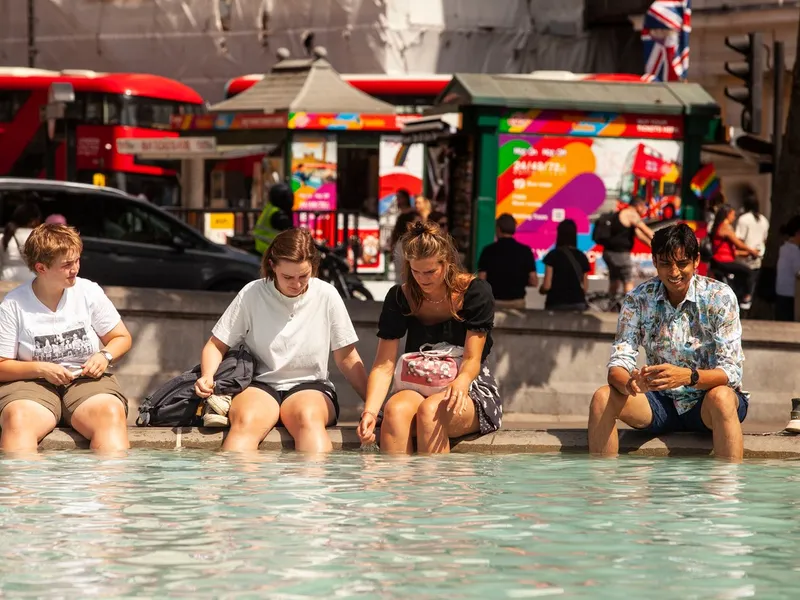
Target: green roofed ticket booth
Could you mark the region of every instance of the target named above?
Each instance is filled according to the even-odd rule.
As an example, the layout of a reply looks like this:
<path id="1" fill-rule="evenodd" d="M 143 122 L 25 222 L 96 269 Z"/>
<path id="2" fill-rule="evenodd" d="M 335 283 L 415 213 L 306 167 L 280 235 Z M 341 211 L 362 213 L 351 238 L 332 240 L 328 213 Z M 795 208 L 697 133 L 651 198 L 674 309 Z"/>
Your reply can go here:
<path id="1" fill-rule="evenodd" d="M 577 222 L 579 248 L 588 254 L 596 275 L 605 275 L 605 266 L 590 233 L 599 214 L 618 209 L 637 195 L 647 200 L 647 219 L 654 226 L 681 218 L 693 224 L 702 219 L 702 208 L 690 185 L 699 168 L 702 143 L 716 139 L 720 126 L 718 105 L 700 85 L 681 83 L 638 83 L 548 80 L 520 75 L 457 74 L 431 109 L 402 128 L 405 143 L 425 143 L 429 178 L 433 196 L 445 205 L 451 232 L 470 267 L 475 268 L 480 251 L 495 239 L 495 216 L 508 212 L 517 219 L 517 239 L 533 248 L 540 270 L 544 270 L 540 259 L 555 245 L 557 223 L 569 218 Z M 643 245 L 634 247 L 634 261 L 645 274 L 652 268 L 649 249 Z"/>
<path id="2" fill-rule="evenodd" d="M 251 177 L 251 205 L 254 213 L 264 205 L 269 187 L 280 181 L 290 182 L 294 192 L 295 224 L 310 228 L 318 238 L 332 244 L 349 241 L 354 234 L 360 238 L 358 268 L 361 273 L 383 273 L 388 268 L 380 240 L 391 231 L 394 193 L 402 186 L 417 194 L 422 190 L 423 156 L 421 146 L 413 153 L 403 146 L 400 132 L 404 122 L 418 115 L 396 115 L 394 106 L 357 90 L 342 79 L 321 53 L 308 59 L 281 59 L 262 79 L 240 94 L 210 107 L 209 114 L 180 116 L 173 119 L 173 129 L 188 137 L 208 136 L 214 138 L 218 149 L 270 147 L 269 153 L 237 161 L 216 161 L 210 172 L 211 199 L 221 196 L 215 173 L 245 169 Z"/>

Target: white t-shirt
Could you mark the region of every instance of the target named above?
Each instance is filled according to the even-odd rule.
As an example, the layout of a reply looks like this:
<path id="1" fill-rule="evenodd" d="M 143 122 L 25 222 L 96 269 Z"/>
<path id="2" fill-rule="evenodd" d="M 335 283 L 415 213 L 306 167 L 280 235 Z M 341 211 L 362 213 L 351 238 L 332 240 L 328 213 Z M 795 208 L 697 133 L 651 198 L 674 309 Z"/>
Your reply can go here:
<path id="1" fill-rule="evenodd" d="M 25 283 L 9 292 L 0 305 L 0 357 L 25 361 L 53 362 L 69 369 L 79 368 L 89 357 L 100 349 L 99 337 L 108 334 L 121 320 L 120 315 L 98 284 L 78 277 L 72 288 L 66 288 L 55 312 L 46 307 L 34 294 L 31 282 Z"/>
<path id="2" fill-rule="evenodd" d="M 787 297 L 795 297 L 796 276 L 800 269 L 800 247 L 796 244 L 787 240 L 779 249 L 779 255 L 776 270 L 776 285 L 775 289 L 777 295 Z"/>
<path id="3" fill-rule="evenodd" d="M 759 269 L 766 249 L 766 241 L 769 229 L 769 222 L 764 215 L 755 216 L 750 211 L 741 215 L 736 223 L 735 233 L 746 245 L 759 251 L 760 255 L 758 258 L 748 257 L 742 257 L 738 259 L 752 269 Z"/>
<path id="4" fill-rule="evenodd" d="M 18 228 L 10 241 L 7 249 L 3 252 L 0 244 L 0 263 L 2 266 L 2 271 L 0 277 L 3 281 L 15 281 L 24 282 L 31 281 L 35 278 L 35 274 L 29 269 L 23 256 L 23 249 L 26 242 L 32 231 L 30 228 Z M 0 243 L 2 243 L 2 236 L 0 236 Z"/>
<path id="5" fill-rule="evenodd" d="M 277 290 L 272 280 L 260 279 L 245 285 L 211 331 L 213 335 L 229 347 L 234 347 L 244 342 L 257 359 L 255 380 L 273 385 L 276 390 L 283 391 L 305 382 L 320 380 L 329 382 L 328 364 L 330 352 L 358 342 L 358 338 L 341 297 L 332 285 L 316 278 L 310 278 L 307 292 L 296 298 L 286 297 Z"/>

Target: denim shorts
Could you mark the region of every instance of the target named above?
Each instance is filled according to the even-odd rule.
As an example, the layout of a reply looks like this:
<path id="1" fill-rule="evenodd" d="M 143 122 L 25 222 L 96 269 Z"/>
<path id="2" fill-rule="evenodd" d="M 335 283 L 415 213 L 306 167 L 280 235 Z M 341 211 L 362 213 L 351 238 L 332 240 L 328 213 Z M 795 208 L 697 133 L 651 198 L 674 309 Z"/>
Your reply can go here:
<path id="1" fill-rule="evenodd" d="M 701 413 L 703 399 L 699 400 L 690 410 L 679 415 L 672 399 L 660 392 L 653 391 L 645 393 L 654 416 L 650 425 L 639 430 L 655 434 L 675 432 L 695 432 L 706 433 L 712 431 L 702 422 Z M 739 421 L 743 422 L 747 414 L 749 403 L 748 397 L 740 392 L 736 391 L 739 401 L 737 412 Z"/>

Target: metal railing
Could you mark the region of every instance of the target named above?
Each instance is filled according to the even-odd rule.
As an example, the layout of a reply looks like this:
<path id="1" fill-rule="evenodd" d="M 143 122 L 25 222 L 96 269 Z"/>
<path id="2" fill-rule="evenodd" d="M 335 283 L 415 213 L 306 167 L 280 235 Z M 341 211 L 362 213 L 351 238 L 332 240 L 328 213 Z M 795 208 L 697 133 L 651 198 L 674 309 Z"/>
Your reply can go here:
<path id="1" fill-rule="evenodd" d="M 354 210 L 336 210 L 332 211 L 293 211 L 294 226 L 308 228 L 318 242 L 323 242 L 331 247 L 341 245 L 349 248 L 357 245 L 359 232 L 359 212 Z M 232 213 L 234 217 L 234 236 L 230 241 L 234 246 L 246 248 L 253 244 L 252 232 L 263 209 L 243 208 L 202 208 L 162 207 L 167 211 L 202 233 L 205 228 L 205 215 Z"/>
<path id="2" fill-rule="evenodd" d="M 225 208 L 195 208 L 173 207 L 161 207 L 166 211 L 172 214 L 179 219 L 201 232 L 203 232 L 205 227 L 205 214 L 222 214 L 233 213 L 234 217 L 234 231 L 237 236 L 249 235 L 254 227 L 261 212 L 261 209 Z"/>

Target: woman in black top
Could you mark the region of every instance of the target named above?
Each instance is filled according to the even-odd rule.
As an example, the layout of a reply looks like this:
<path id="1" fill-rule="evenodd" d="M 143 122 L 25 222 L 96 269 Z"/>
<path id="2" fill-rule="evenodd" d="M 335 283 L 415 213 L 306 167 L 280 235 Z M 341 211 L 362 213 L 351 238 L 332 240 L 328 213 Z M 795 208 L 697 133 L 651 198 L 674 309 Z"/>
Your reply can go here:
<path id="1" fill-rule="evenodd" d="M 404 258 L 405 284 L 392 287 L 386 296 L 379 322 L 379 342 L 375 360 L 369 377 L 366 404 L 358 430 L 362 443 L 373 443 L 378 414 L 390 387 L 398 355 L 399 340 L 407 334 L 405 352 L 417 352 L 423 344 L 444 342 L 465 348 L 458 376 L 445 391 L 425 398 L 419 392 L 406 390 L 395 393 L 384 405 L 380 439 L 381 451 L 393 453 L 413 453 L 413 437 L 417 438 L 417 450 L 426 453 L 445 453 L 450 451 L 449 439 L 477 432 L 484 434 L 497 430 L 501 426 L 502 408 L 497 385 L 485 363 L 492 346 L 491 330 L 494 320 L 494 301 L 489 284 L 465 272 L 460 266 L 452 239 L 431 222 L 416 222 L 402 239 Z"/>
<path id="2" fill-rule="evenodd" d="M 547 295 L 545 308 L 549 310 L 575 310 L 582 311 L 588 308 L 585 295 L 588 285 L 589 262 L 584 253 L 577 249 L 577 228 L 575 222 L 569 218 L 558 224 L 555 248 L 546 255 L 543 262 L 546 266 L 544 281 L 539 292 Z"/>

